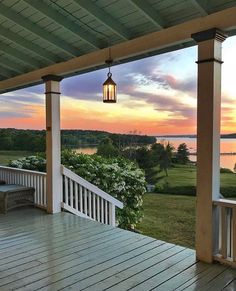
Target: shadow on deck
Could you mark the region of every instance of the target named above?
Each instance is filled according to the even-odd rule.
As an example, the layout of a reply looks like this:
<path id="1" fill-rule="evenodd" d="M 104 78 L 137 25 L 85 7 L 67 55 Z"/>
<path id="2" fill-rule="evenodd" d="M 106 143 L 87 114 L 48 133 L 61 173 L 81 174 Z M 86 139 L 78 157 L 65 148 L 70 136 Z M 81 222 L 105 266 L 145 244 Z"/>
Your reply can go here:
<path id="1" fill-rule="evenodd" d="M 156 240 L 152 238 L 115 228 L 72 215 L 68 213 L 49 215 L 39 209 L 29 208 L 23 208 L 9 212 L 7 215 L 0 215 L 0 290 L 56 290 L 62 289 L 69 290 L 131 290 L 208 290 L 236 290 L 236 270 L 216 264 L 212 265 L 202 263 L 195 261 L 195 251 L 179 246 Z"/>

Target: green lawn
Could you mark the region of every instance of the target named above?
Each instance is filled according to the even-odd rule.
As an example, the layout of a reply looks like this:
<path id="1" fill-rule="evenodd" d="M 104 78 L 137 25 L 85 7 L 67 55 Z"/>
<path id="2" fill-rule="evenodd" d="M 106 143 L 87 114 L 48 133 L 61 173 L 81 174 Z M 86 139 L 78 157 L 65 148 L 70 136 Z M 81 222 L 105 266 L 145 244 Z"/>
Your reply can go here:
<path id="1" fill-rule="evenodd" d="M 168 170 L 168 177 L 164 176 L 164 173 L 158 173 L 155 178 L 157 188 L 156 192 L 161 193 L 166 193 L 190 195 L 194 195 L 195 191 L 196 183 L 196 166 L 192 165 L 176 165 Z M 225 196 L 232 197 L 236 197 L 236 173 L 221 173 L 221 193 Z"/>
<path id="2" fill-rule="evenodd" d="M 25 151 L 0 151 L 0 165 L 7 165 L 10 160 L 13 160 L 24 157 L 31 155 L 33 155 L 33 153 Z"/>
<path id="3" fill-rule="evenodd" d="M 144 199 L 144 217 L 142 222 L 138 225 L 137 229 L 141 231 L 145 235 L 176 244 L 188 247 L 194 248 L 195 226 L 195 210 L 196 198 L 187 196 L 160 194 L 145 194 Z"/>

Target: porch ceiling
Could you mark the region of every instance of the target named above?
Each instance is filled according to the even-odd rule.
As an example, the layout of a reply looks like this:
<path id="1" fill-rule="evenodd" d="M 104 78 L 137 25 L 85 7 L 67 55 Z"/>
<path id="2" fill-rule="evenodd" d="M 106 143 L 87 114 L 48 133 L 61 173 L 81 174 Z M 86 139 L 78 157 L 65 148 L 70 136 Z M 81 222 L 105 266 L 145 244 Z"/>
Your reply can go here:
<path id="1" fill-rule="evenodd" d="M 27 0 L 0 0 L 0 93 L 40 83 L 42 75 L 51 74 L 58 74 L 66 77 L 104 67 L 108 54 L 107 47 L 111 47 L 111 54 L 115 64 L 194 45 L 190 34 L 202 30 L 215 27 L 227 30 L 232 35 L 236 34 L 236 1 L 228 0 L 205 1 L 201 0 L 79 0 L 43 0 L 39 1 Z"/>

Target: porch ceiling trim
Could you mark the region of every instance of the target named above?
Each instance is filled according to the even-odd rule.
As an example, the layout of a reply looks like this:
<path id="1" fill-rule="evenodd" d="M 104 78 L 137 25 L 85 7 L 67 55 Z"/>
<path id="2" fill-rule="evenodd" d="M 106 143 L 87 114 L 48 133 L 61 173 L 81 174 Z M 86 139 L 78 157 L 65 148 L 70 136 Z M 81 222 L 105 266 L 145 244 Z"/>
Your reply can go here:
<path id="1" fill-rule="evenodd" d="M 114 45 L 111 48 L 111 55 L 116 63 L 129 61 L 147 56 L 151 54 L 157 54 L 161 51 L 166 52 L 179 48 L 194 44 L 191 38 L 191 34 L 201 31 L 216 27 L 217 28 L 226 31 L 231 31 L 235 32 L 236 26 L 236 7 L 232 7 L 221 11 L 174 26 L 152 33 L 146 35 L 138 38 Z M 24 87 L 40 83 L 42 82 L 41 77 L 50 74 L 60 75 L 66 77 L 76 74 L 80 74 L 86 71 L 90 71 L 101 68 L 105 66 L 105 61 L 108 56 L 108 47 L 94 52 L 77 57 L 67 61 L 52 65 L 11 78 L 6 80 L 0 81 L 0 92 L 5 92 Z"/>

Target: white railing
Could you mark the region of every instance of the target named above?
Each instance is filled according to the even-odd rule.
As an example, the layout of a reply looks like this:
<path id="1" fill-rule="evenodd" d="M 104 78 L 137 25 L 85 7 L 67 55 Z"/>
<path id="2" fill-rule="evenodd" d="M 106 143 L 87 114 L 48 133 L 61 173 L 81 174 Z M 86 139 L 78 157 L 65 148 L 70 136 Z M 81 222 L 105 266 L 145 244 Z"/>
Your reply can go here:
<path id="1" fill-rule="evenodd" d="M 47 203 L 46 198 L 46 173 L 39 172 L 28 170 L 14 168 L 2 166 L 0 166 L 0 180 L 4 180 L 7 184 L 17 184 L 29 187 L 34 187 L 35 189 L 35 198 L 34 196 L 35 205 L 41 208 L 46 208 Z"/>
<path id="2" fill-rule="evenodd" d="M 216 209 L 215 210 L 217 214 L 218 222 L 218 233 L 219 235 L 217 239 L 216 252 L 214 258 L 222 263 L 226 263 L 231 265 L 236 266 L 236 201 L 225 199 L 220 199 L 217 201 L 213 201 L 213 204 Z"/>
<path id="3" fill-rule="evenodd" d="M 108 224 L 115 226 L 115 207 L 123 209 L 123 203 L 119 201 L 113 197 L 87 181 L 63 166 L 62 165 L 63 187 L 63 197 L 62 208 L 75 214 L 84 217 L 101 222 L 101 223 Z"/>

